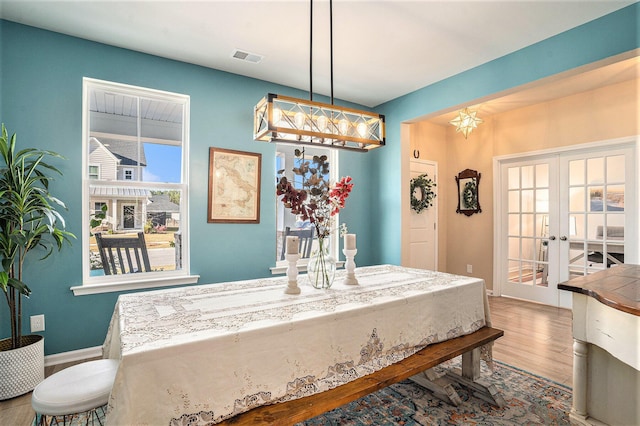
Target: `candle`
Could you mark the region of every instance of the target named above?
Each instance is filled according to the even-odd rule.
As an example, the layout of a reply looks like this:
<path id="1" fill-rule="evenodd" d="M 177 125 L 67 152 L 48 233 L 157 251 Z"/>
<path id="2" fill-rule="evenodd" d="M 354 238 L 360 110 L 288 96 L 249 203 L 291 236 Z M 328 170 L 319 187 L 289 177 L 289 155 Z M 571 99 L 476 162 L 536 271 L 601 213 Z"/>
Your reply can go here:
<path id="1" fill-rule="evenodd" d="M 299 238 L 296 236 L 287 236 L 286 239 L 286 250 L 287 254 L 298 254 L 299 246 Z"/>
<path id="2" fill-rule="evenodd" d="M 356 235 L 354 234 L 346 234 L 345 237 L 345 249 L 349 250 L 353 250 L 356 249 Z"/>

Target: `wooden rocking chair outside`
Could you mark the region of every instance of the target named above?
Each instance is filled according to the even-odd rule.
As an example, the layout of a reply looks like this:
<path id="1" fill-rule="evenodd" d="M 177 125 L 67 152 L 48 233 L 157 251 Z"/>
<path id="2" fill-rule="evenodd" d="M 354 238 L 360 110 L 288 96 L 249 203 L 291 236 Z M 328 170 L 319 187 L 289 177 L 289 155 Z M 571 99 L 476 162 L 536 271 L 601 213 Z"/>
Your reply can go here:
<path id="1" fill-rule="evenodd" d="M 299 248 L 300 258 L 308 258 L 310 257 L 312 245 L 314 237 L 314 227 L 302 230 L 291 230 L 290 227 L 286 227 L 283 235 L 281 255 L 280 259 L 283 260 L 285 259 L 286 242 L 286 236 L 299 236 Z"/>
<path id="2" fill-rule="evenodd" d="M 144 272 L 150 272 L 151 268 L 143 232 L 138 232 L 136 237 L 108 236 L 104 236 L 100 233 L 96 233 L 95 236 L 101 259 L 105 275 L 111 275 Z"/>

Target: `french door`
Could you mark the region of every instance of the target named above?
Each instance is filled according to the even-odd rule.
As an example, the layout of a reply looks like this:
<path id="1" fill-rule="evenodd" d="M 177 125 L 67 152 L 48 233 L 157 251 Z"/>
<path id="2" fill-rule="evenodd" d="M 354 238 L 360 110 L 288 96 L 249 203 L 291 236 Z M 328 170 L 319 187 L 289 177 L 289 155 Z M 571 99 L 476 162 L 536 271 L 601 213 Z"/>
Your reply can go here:
<path id="1" fill-rule="evenodd" d="M 558 233 L 559 217 L 557 209 L 558 189 L 558 164 L 556 157 L 502 164 L 502 181 L 506 182 L 502 199 L 507 201 L 503 214 L 502 229 L 507 255 L 506 261 L 502 264 L 503 273 L 501 278 L 503 295 L 550 304 L 557 304 L 557 284 L 561 278 L 555 260 L 559 257 L 558 244 L 553 244 Z"/>
<path id="2" fill-rule="evenodd" d="M 570 295 L 558 291 L 557 283 L 621 264 L 637 256 L 636 249 L 624 235 L 637 235 L 637 218 L 635 193 L 634 148 L 630 147 L 585 149 L 501 162 L 500 170 L 501 198 L 498 226 L 501 258 L 496 260 L 497 274 L 503 295 L 556 306 L 570 307 Z"/>

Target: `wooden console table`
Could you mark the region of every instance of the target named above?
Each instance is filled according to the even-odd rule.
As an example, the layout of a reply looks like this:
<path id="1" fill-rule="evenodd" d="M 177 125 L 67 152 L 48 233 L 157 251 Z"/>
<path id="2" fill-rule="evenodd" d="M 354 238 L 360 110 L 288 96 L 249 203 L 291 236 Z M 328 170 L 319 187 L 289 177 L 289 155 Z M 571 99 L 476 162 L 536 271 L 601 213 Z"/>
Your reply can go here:
<path id="1" fill-rule="evenodd" d="M 573 292 L 573 335 L 574 339 L 573 394 L 573 405 L 570 417 L 572 424 L 583 425 L 605 424 L 618 425 L 640 425 L 640 265 L 625 264 L 559 284 L 559 289 Z"/>

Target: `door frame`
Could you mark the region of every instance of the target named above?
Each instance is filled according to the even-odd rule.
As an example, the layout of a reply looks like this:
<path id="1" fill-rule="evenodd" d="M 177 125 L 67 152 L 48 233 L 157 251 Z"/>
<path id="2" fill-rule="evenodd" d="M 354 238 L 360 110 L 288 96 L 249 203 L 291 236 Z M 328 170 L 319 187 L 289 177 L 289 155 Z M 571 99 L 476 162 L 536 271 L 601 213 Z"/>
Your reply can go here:
<path id="1" fill-rule="evenodd" d="M 501 171 L 503 163 L 519 160 L 533 160 L 537 158 L 542 158 L 552 155 L 588 150 L 595 150 L 609 147 L 622 148 L 635 147 L 635 189 L 640 191 L 640 135 L 635 136 L 611 139 L 581 144 L 571 145 L 549 149 L 524 152 L 493 157 L 493 206 L 494 210 L 493 217 L 493 247 L 493 296 L 501 296 L 503 286 L 500 280 L 500 270 L 501 262 L 507 257 L 508 249 L 503 242 L 501 232 L 501 215 L 507 201 L 500 196 L 504 183 Z M 625 260 L 628 259 L 628 263 L 640 263 L 640 237 L 639 224 L 636 222 L 631 225 L 629 231 L 625 230 L 625 239 L 629 241 L 629 253 L 625 252 Z M 633 212 L 640 212 L 640 197 L 632 195 L 629 200 L 625 199 L 625 208 L 628 204 Z M 630 242 L 636 241 L 635 245 Z"/>

